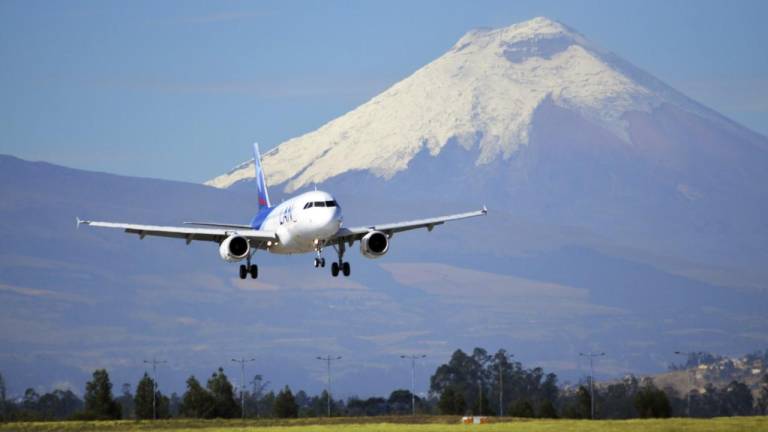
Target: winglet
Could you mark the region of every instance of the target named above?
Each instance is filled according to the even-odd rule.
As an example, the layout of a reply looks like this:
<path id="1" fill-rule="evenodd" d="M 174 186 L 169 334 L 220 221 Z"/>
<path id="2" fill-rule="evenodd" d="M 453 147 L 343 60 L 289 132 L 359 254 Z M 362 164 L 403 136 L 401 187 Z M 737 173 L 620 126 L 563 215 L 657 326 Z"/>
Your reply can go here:
<path id="1" fill-rule="evenodd" d="M 483 214 L 487 214 L 488 212 L 488 210 L 486 206 L 487 205 L 483 205 L 483 206 L 482 210 L 481 210 Z"/>
<path id="2" fill-rule="evenodd" d="M 76 215 L 76 226 L 79 230 L 80 225 L 83 224 L 89 224 L 89 221 L 82 220 L 78 217 Z"/>

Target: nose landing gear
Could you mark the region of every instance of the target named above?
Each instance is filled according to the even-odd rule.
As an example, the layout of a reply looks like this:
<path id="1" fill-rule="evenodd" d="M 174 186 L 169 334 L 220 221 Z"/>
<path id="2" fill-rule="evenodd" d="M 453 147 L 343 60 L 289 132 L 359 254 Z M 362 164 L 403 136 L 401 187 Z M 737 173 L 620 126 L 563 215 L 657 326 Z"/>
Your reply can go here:
<path id="1" fill-rule="evenodd" d="M 322 252 L 322 246 L 321 242 L 317 239 L 314 241 L 316 256 L 314 259 L 314 267 L 316 268 L 321 267 L 325 268 L 325 258 L 321 256 Z"/>

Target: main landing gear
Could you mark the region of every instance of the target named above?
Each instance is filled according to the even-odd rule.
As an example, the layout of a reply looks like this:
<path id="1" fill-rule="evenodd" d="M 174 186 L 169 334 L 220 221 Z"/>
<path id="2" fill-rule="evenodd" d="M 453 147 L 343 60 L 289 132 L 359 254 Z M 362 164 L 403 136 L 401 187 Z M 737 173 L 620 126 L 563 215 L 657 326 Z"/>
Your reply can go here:
<path id="1" fill-rule="evenodd" d="M 248 257 L 247 261 L 247 265 L 240 265 L 239 270 L 239 275 L 241 279 L 246 279 L 249 273 L 252 279 L 258 279 L 258 266 L 255 264 L 251 264 L 250 257 Z"/>
<path id="2" fill-rule="evenodd" d="M 337 252 L 338 256 L 338 262 L 333 262 L 331 265 L 331 273 L 333 277 L 337 277 L 340 271 L 342 272 L 345 277 L 349 276 L 351 272 L 351 268 L 349 262 L 343 261 L 343 256 L 345 252 L 345 246 L 343 241 L 339 241 L 338 246 L 334 246 L 334 248 Z"/>
<path id="3" fill-rule="evenodd" d="M 345 277 L 350 275 L 351 269 L 349 262 L 343 262 L 340 264 L 334 261 L 331 266 L 331 273 L 333 277 L 337 277 L 340 271 L 342 272 Z"/>

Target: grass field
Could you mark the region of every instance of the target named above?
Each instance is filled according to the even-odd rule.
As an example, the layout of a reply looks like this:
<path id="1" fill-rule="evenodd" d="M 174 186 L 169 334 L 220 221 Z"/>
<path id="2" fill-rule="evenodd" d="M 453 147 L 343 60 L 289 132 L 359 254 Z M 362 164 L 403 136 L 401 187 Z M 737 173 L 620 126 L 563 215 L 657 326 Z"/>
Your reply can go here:
<path id="1" fill-rule="evenodd" d="M 605 432 L 696 432 L 700 431 L 725 432 L 757 431 L 768 432 L 768 417 L 739 417 L 707 419 L 626 420 L 616 421 L 556 420 L 530 420 L 508 419 L 485 425 L 461 425 L 457 417 L 426 417 L 420 418 L 398 417 L 382 418 L 354 418 L 275 420 L 195 420 L 187 419 L 156 421 L 90 421 L 0 423 L 0 431 L 38 432 L 37 431 L 207 431 L 312 432 L 354 431 L 367 432 L 436 432 L 442 431 L 469 432 L 544 432 L 563 431 L 586 432 L 596 431 Z"/>

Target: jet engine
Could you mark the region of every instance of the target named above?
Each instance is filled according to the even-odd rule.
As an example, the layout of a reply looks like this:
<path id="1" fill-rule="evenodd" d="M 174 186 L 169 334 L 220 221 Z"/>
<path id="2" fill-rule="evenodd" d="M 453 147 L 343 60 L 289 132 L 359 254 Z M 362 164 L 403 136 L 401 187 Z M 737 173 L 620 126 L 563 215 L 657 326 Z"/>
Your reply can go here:
<path id="1" fill-rule="evenodd" d="M 219 252 L 222 259 L 227 262 L 237 262 L 247 257 L 250 252 L 250 246 L 249 242 L 245 237 L 233 235 L 224 240 L 220 245 Z"/>
<path id="2" fill-rule="evenodd" d="M 387 235 L 380 231 L 371 231 L 360 240 L 360 246 L 361 254 L 367 258 L 371 259 L 380 257 L 387 253 L 389 246 L 389 240 Z"/>

